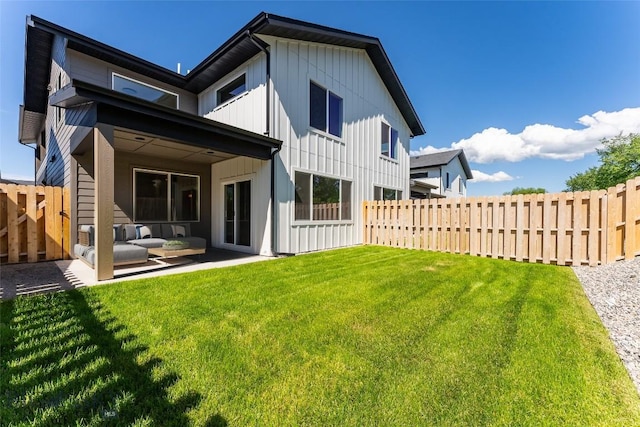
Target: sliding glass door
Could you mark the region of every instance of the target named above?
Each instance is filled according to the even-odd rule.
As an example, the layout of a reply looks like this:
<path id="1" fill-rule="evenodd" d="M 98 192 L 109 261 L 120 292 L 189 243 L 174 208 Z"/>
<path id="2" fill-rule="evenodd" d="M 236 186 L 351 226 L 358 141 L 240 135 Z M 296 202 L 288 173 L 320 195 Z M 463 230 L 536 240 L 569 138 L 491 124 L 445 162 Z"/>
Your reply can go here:
<path id="1" fill-rule="evenodd" d="M 224 243 L 245 246 L 251 246 L 251 181 L 236 182 L 224 185 Z"/>

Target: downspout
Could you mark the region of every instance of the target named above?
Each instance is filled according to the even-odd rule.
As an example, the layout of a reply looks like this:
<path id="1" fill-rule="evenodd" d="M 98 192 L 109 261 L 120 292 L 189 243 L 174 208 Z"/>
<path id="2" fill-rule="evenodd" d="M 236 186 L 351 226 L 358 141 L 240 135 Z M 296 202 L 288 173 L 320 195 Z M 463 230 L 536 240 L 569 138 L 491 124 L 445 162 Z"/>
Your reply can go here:
<path id="1" fill-rule="evenodd" d="M 266 119 L 266 123 L 264 135 L 266 136 L 270 136 L 270 53 L 263 42 L 260 40 L 255 38 L 254 34 L 247 30 L 247 34 L 249 38 L 255 46 L 265 53 L 266 59 Z"/>
<path id="2" fill-rule="evenodd" d="M 271 206 L 271 255 L 275 256 L 279 255 L 276 249 L 277 227 L 277 215 L 275 191 L 276 187 L 275 157 L 281 149 L 281 146 L 272 151 L 270 158 L 271 170 L 270 190 Z M 254 34 L 249 30 L 247 30 L 247 34 L 252 43 L 262 51 L 266 57 L 266 82 L 265 86 L 266 90 L 266 119 L 264 136 L 270 136 L 270 121 L 271 117 L 270 110 L 270 53 L 264 42 L 255 38 Z"/>

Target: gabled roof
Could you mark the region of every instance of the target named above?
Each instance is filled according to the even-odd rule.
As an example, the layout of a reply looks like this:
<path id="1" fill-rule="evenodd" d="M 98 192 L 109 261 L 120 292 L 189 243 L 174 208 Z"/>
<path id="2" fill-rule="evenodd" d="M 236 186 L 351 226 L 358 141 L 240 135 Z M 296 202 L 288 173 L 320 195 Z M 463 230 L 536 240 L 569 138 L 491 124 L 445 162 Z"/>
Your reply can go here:
<path id="1" fill-rule="evenodd" d="M 461 149 L 457 149 L 455 150 L 441 151 L 429 154 L 410 157 L 410 169 L 417 169 L 442 166 L 449 164 L 454 159 L 458 157 L 468 179 L 473 179 L 472 173 L 463 150 Z"/>
<path id="2" fill-rule="evenodd" d="M 367 50 L 366 51 L 414 136 L 424 134 L 425 130 L 382 46 L 378 38 L 371 37 L 262 12 L 241 29 L 185 76 L 35 16 L 28 17 L 26 30 L 24 107 L 27 112 L 45 113 L 48 93 L 46 87 L 49 80 L 53 35 L 57 34 L 68 39 L 67 47 L 77 51 L 136 72 L 154 79 L 194 93 L 199 93 L 268 46 L 262 40 L 255 38 L 255 34 L 268 35 Z"/>

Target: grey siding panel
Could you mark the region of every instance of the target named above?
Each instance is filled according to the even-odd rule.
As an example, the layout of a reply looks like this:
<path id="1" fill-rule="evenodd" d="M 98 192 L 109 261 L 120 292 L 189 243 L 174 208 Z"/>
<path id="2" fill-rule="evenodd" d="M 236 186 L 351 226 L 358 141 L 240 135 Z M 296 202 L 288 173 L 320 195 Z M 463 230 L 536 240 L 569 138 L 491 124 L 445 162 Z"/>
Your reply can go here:
<path id="1" fill-rule="evenodd" d="M 196 95 L 187 91 L 154 80 L 126 69 L 108 63 L 78 52 L 68 49 L 67 54 L 70 66 L 70 73 L 72 78 L 80 80 L 106 88 L 112 89 L 112 72 L 170 91 L 179 95 L 179 109 L 192 114 L 198 114 L 198 99 Z"/>

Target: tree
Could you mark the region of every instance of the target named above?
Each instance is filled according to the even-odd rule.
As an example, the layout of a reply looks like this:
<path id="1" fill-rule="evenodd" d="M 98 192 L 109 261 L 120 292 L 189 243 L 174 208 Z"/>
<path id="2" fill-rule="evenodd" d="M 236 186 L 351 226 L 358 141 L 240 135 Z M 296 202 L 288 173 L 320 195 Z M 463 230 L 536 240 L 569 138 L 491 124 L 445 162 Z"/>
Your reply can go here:
<path id="1" fill-rule="evenodd" d="M 630 134 L 626 136 L 621 135 L 611 138 L 602 140 L 603 147 L 596 150 L 600 158 L 600 166 L 592 167 L 585 171 L 570 177 L 566 182 L 568 191 L 584 191 L 604 189 L 617 185 L 635 177 L 640 176 L 640 134 Z"/>
<path id="2" fill-rule="evenodd" d="M 505 192 L 504 195 L 534 194 L 543 193 L 547 193 L 546 189 L 542 188 L 526 187 L 528 188 L 519 187 L 515 187 L 514 189 L 509 192 Z"/>

